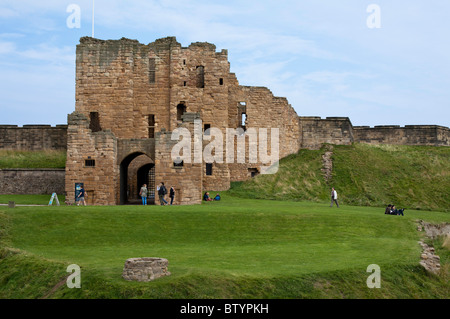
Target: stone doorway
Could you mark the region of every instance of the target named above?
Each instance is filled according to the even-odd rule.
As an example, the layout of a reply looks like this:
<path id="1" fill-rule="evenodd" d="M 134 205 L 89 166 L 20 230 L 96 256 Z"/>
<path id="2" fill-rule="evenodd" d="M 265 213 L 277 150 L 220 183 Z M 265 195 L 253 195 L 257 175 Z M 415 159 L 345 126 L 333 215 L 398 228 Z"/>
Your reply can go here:
<path id="1" fill-rule="evenodd" d="M 147 204 L 154 204 L 155 190 L 155 166 L 152 159 L 144 153 L 137 152 L 127 156 L 120 164 L 120 205 L 138 205 L 142 204 L 141 198 L 139 195 L 139 191 L 143 184 L 147 184 L 148 191 L 148 199 Z"/>
<path id="2" fill-rule="evenodd" d="M 155 205 L 155 195 L 156 191 L 155 178 L 155 166 L 152 162 L 143 166 L 138 169 L 136 178 L 137 182 L 136 187 L 138 191 L 144 183 L 147 185 L 148 192 L 147 205 Z M 138 197 L 139 204 L 142 198 Z M 139 195 L 139 190 L 136 194 Z"/>

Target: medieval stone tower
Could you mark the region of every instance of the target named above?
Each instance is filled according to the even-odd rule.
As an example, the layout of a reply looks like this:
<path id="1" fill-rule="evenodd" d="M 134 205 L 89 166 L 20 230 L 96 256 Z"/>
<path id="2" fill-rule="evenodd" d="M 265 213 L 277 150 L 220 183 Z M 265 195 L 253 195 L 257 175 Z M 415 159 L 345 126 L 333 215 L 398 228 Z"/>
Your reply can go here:
<path id="1" fill-rule="evenodd" d="M 279 132 L 279 158 L 284 157 L 299 150 L 301 141 L 300 134 L 299 117 L 285 98 L 275 97 L 267 88 L 240 86 L 235 75 L 231 73 L 226 49 L 218 52 L 212 43 L 195 43 L 183 48 L 174 37 L 163 38 L 147 45 L 127 39 L 105 41 L 86 37 L 81 39 L 76 53 L 76 110 L 68 116 L 66 176 L 65 180 L 67 197 L 73 199 L 75 192 L 75 183 L 84 183 L 90 204 L 101 205 L 125 204 L 137 199 L 140 186 L 145 183 L 149 185 L 151 201 L 157 185 L 162 181 L 169 187 L 174 186 L 176 193 L 176 204 L 200 204 L 203 190 L 227 190 L 231 181 L 244 180 L 261 172 L 261 160 L 240 162 L 213 161 L 183 162 L 174 161 L 171 151 L 178 141 L 172 139 L 172 131 L 182 127 L 193 133 L 200 120 L 203 136 L 207 136 L 212 128 L 219 129 L 223 134 L 224 144 L 227 129 L 268 129 L 277 128 Z M 209 143 L 207 139 L 201 138 L 201 146 Z M 239 152 L 236 146 L 233 150 L 236 159 Z M 244 158 L 248 158 L 249 141 Z M 192 154 L 195 150 L 195 140 L 192 144 Z"/>

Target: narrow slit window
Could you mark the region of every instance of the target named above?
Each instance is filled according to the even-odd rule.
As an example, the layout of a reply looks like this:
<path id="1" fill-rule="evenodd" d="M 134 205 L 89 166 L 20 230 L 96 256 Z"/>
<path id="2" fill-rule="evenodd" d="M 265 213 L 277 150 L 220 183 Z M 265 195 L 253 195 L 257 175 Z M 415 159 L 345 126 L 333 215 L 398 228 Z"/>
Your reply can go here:
<path id="1" fill-rule="evenodd" d="M 212 163 L 206 163 L 206 175 L 208 176 L 212 176 L 212 170 L 213 166 Z"/>
<path id="2" fill-rule="evenodd" d="M 100 121 L 99 114 L 98 112 L 90 112 L 90 124 L 89 128 L 90 128 L 92 132 L 98 132 L 102 130 L 100 125 Z"/>
<path id="3" fill-rule="evenodd" d="M 204 124 L 204 135 L 210 135 L 210 131 L 211 125 L 209 124 Z"/>
<path id="4" fill-rule="evenodd" d="M 246 113 L 242 113 L 241 118 L 241 126 L 243 127 L 247 126 L 246 125 L 247 116 Z"/>
<path id="5" fill-rule="evenodd" d="M 155 115 L 151 114 L 148 117 L 148 137 L 150 138 L 154 138 L 155 130 Z"/>
<path id="6" fill-rule="evenodd" d="M 177 105 L 177 119 L 178 121 L 182 121 L 182 117 L 183 115 L 186 111 L 186 105 L 182 103 L 181 103 Z"/>
<path id="7" fill-rule="evenodd" d="M 223 85 L 224 82 L 222 77 L 221 79 L 220 77 L 219 82 L 220 83 L 218 84 Z"/>
<path id="8" fill-rule="evenodd" d="M 248 119 L 247 117 L 246 110 L 247 112 L 246 106 L 246 102 L 239 102 L 237 108 L 238 106 L 238 122 L 237 120 L 238 127 L 241 127 L 245 132 L 246 128 L 246 123 Z"/>
<path id="9" fill-rule="evenodd" d="M 150 58 L 149 61 L 149 83 L 155 83 L 156 81 L 156 59 L 154 58 Z"/>
<path id="10" fill-rule="evenodd" d="M 197 88 L 203 88 L 205 87 L 204 76 L 204 66 L 197 66 L 197 70 L 196 68 L 197 74 Z"/>

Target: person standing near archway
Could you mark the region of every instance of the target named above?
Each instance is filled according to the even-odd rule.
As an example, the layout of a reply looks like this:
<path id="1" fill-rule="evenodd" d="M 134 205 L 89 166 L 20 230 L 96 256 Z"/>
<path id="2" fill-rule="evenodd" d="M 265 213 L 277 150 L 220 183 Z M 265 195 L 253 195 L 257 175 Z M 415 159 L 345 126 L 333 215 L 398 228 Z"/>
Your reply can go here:
<path id="1" fill-rule="evenodd" d="M 141 187 L 139 195 L 140 195 L 142 199 L 142 203 L 143 205 L 147 205 L 147 201 L 148 191 L 146 183 L 145 185 L 144 183 L 142 187 Z"/>

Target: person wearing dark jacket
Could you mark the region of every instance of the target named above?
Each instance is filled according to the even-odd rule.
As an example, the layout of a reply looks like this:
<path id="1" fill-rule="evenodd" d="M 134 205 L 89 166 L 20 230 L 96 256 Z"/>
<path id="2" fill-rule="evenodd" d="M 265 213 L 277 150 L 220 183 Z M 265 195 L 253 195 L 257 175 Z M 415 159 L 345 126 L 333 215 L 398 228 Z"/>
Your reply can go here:
<path id="1" fill-rule="evenodd" d="M 173 205 L 174 198 L 175 194 L 175 190 L 173 186 L 170 189 L 169 194 L 170 200 L 171 198 L 170 205 Z"/>
<path id="2" fill-rule="evenodd" d="M 385 214 L 390 214 L 391 212 L 391 204 L 390 204 L 386 207 L 385 211 Z"/>
<path id="3" fill-rule="evenodd" d="M 163 182 L 161 182 L 160 186 L 158 188 L 158 193 L 161 206 L 162 205 L 167 205 L 168 203 L 165 199 L 164 197 L 167 193 L 167 191 L 165 187 Z"/>

